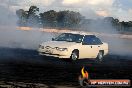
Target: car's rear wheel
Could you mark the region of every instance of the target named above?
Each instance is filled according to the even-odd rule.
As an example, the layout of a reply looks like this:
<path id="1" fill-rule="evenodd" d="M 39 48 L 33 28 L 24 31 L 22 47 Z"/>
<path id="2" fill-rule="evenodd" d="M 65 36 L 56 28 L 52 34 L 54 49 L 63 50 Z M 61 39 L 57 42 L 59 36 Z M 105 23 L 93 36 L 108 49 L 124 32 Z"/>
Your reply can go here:
<path id="1" fill-rule="evenodd" d="M 99 52 L 96 59 L 97 62 L 102 62 L 103 60 L 103 51 L 99 51 Z"/>
<path id="2" fill-rule="evenodd" d="M 73 61 L 77 60 L 79 56 L 79 52 L 75 50 L 75 51 L 72 52 L 70 59 Z"/>

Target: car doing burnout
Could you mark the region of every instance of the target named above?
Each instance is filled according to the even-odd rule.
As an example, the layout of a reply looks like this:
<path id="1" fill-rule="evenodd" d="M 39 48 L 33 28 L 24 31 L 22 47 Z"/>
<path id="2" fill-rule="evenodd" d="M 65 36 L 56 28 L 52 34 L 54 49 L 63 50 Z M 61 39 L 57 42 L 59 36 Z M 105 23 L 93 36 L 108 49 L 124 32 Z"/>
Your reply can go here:
<path id="1" fill-rule="evenodd" d="M 88 58 L 93 58 L 99 61 L 102 61 L 103 57 L 108 54 L 108 44 L 103 42 L 101 42 L 101 40 L 99 38 L 92 34 L 84 33 L 63 33 L 61 34 L 57 37 L 56 38 L 52 38 L 52 41 L 44 42 L 43 43 L 39 45 L 39 47 L 38 51 L 40 55 L 51 56 L 61 58 L 71 58 L 69 59 L 73 60 Z"/>

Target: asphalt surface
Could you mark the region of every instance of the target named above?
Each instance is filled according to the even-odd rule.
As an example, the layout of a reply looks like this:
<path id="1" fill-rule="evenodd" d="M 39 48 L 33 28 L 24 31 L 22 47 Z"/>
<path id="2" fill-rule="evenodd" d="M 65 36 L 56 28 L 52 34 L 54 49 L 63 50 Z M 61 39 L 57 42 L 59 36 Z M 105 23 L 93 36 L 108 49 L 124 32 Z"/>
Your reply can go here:
<path id="1" fill-rule="evenodd" d="M 81 73 L 81 69 L 84 65 L 85 69 L 89 72 L 90 79 L 132 79 L 132 56 L 125 56 L 113 55 L 109 55 L 105 57 L 103 62 L 101 63 L 96 63 L 95 61 L 91 60 L 86 60 L 88 59 L 82 60 L 78 60 L 74 62 L 64 61 L 66 60 L 61 60 L 57 58 L 50 57 L 40 56 L 36 50 L 25 49 L 15 48 L 0 48 L 0 87 L 6 88 L 11 86 L 13 88 L 19 87 L 22 88 L 48 88 L 74 88 L 80 88 L 78 81 L 78 77 Z"/>

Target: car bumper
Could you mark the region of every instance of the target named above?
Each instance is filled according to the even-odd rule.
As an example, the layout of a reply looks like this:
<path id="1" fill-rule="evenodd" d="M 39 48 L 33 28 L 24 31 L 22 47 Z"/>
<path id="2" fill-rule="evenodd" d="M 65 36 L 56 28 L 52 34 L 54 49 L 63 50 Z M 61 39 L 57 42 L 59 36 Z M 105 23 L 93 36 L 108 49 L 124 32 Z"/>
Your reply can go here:
<path id="1" fill-rule="evenodd" d="M 53 57 L 62 58 L 71 58 L 69 56 L 56 54 L 51 54 L 41 53 L 43 52 L 40 53 L 39 51 L 39 55 L 49 56 Z"/>
<path id="2" fill-rule="evenodd" d="M 108 49 L 107 49 L 105 50 L 104 51 L 104 55 L 108 55 Z"/>

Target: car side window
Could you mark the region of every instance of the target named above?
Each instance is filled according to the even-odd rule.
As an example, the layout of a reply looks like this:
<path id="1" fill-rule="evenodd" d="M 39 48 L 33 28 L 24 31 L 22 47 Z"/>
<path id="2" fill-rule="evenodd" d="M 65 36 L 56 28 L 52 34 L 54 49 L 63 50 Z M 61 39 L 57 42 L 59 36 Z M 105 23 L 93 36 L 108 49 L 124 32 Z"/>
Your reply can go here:
<path id="1" fill-rule="evenodd" d="M 93 38 L 96 36 L 93 35 L 86 35 L 83 40 L 83 45 L 92 45 Z"/>
<path id="2" fill-rule="evenodd" d="M 92 40 L 94 41 L 94 45 L 101 45 L 102 43 L 100 39 L 96 37 Z"/>
<path id="3" fill-rule="evenodd" d="M 87 35 L 84 37 L 83 44 L 84 45 L 98 45 L 102 44 L 101 40 L 95 36 L 93 35 Z"/>

